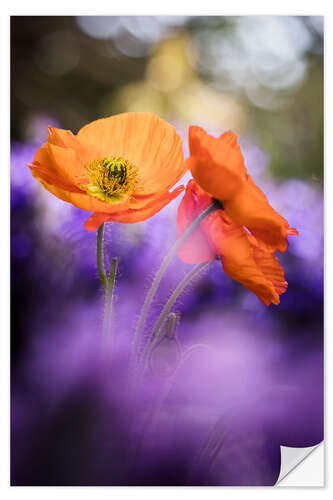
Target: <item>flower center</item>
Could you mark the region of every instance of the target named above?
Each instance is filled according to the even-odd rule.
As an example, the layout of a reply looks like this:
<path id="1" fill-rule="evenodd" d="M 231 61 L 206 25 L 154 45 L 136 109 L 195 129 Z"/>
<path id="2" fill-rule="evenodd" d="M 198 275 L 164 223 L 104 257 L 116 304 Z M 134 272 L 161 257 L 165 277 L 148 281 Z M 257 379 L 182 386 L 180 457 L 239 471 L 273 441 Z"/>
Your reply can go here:
<path id="1" fill-rule="evenodd" d="M 138 184 L 138 169 L 127 160 L 120 157 L 110 157 L 91 161 L 86 167 L 91 183 L 87 185 L 89 194 L 109 203 L 116 202 L 130 195 L 134 191 Z"/>

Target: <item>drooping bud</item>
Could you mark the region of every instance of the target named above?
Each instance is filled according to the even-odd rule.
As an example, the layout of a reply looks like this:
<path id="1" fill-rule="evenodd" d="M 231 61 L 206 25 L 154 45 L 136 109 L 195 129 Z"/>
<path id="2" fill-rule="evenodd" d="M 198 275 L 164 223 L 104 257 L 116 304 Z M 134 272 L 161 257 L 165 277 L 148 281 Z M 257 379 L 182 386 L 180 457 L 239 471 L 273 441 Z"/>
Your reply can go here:
<path id="1" fill-rule="evenodd" d="M 179 315 L 173 312 L 170 312 L 157 335 L 157 340 L 150 353 L 149 362 L 150 368 L 154 374 L 163 377 L 168 377 L 172 375 L 176 369 L 181 359 L 181 346 L 178 337 L 177 330 L 179 319 Z"/>

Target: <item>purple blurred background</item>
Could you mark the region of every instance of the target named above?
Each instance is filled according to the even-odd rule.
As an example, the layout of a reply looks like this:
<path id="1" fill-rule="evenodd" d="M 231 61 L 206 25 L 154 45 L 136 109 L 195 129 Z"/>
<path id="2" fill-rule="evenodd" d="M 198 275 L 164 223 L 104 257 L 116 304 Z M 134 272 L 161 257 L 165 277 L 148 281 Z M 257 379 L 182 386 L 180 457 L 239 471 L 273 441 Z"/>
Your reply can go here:
<path id="1" fill-rule="evenodd" d="M 322 55 L 322 17 L 116 17 L 41 17 L 12 17 L 11 272 L 12 461 L 11 482 L 15 485 L 274 485 L 280 470 L 280 446 L 311 446 L 323 440 L 323 328 Z M 96 268 L 96 233 L 86 231 L 82 224 L 88 214 L 50 195 L 32 177 L 26 163 L 33 159 L 36 149 L 46 140 L 47 124 L 76 131 L 89 120 L 128 110 L 152 111 L 171 121 L 184 139 L 185 154 L 188 124 L 200 124 L 216 135 L 230 128 L 238 133 L 249 172 L 273 205 L 300 234 L 290 239 L 289 251 L 279 256 L 289 285 L 278 306 L 265 307 L 255 296 L 225 275 L 217 261 L 184 292 L 174 308 L 181 316 L 177 334 L 183 351 L 197 343 L 209 347 L 195 350 L 179 370 L 173 386 L 151 421 L 166 380 L 156 370 L 148 371 L 137 403 L 131 399 L 127 378 L 128 353 L 143 300 L 162 259 L 175 240 L 178 199 L 148 221 L 132 225 L 106 223 L 105 258 L 119 257 L 113 325 L 117 348 L 111 364 L 102 352 L 103 299 Z M 172 290 L 191 267 L 174 258 L 162 283 L 146 327 L 147 333 Z M 134 431 L 126 424 L 134 418 Z"/>

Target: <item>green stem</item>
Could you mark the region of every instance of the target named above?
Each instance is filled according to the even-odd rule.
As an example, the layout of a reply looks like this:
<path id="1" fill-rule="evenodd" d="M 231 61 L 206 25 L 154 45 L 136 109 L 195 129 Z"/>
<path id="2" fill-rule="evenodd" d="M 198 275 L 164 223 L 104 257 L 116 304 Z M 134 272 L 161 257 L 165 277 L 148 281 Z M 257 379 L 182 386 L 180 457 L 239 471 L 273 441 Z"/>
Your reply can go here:
<path id="1" fill-rule="evenodd" d="M 118 263 L 118 258 L 113 258 L 110 266 L 110 270 L 106 281 L 105 290 L 105 305 L 103 327 L 103 339 L 108 341 L 112 339 L 111 322 L 112 315 L 113 309 L 113 296 Z"/>
<path id="2" fill-rule="evenodd" d="M 171 295 L 164 307 L 154 326 L 152 331 L 148 339 L 142 355 L 142 370 L 141 372 L 143 376 L 146 366 L 147 360 L 151 351 L 154 347 L 156 343 L 160 340 L 159 336 L 157 335 L 166 319 L 171 309 L 179 296 L 194 278 L 196 276 L 204 269 L 210 265 L 211 261 L 198 264 L 189 271 L 178 285 Z"/>
<path id="3" fill-rule="evenodd" d="M 214 200 L 213 203 L 206 208 L 187 228 L 180 237 L 174 244 L 165 258 L 155 276 L 151 287 L 147 295 L 143 306 L 141 312 L 135 334 L 133 356 L 135 361 L 137 358 L 142 334 L 145 324 L 149 308 L 155 295 L 161 280 L 167 267 L 183 242 L 199 225 L 205 217 L 206 218 L 213 210 L 222 209 L 222 204 L 218 200 Z"/>
<path id="4" fill-rule="evenodd" d="M 98 229 L 97 234 L 97 265 L 99 277 L 99 278 L 104 289 L 106 285 L 106 274 L 104 264 L 103 246 L 104 238 L 104 224 L 103 222 Z"/>
<path id="5" fill-rule="evenodd" d="M 112 259 L 108 275 L 106 275 L 104 260 L 104 223 L 98 228 L 97 235 L 97 265 L 99 277 L 104 291 L 104 307 L 103 330 L 103 340 L 109 340 L 112 338 L 111 331 L 111 321 L 113 306 L 113 295 L 117 270 L 118 261 L 117 257 Z"/>

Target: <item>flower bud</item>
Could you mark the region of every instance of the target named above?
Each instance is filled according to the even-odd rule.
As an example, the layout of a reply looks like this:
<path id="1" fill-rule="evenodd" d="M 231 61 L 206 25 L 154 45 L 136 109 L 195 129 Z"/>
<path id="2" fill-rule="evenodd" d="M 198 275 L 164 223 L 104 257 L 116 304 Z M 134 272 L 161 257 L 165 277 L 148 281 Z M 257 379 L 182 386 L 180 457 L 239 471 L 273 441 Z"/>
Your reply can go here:
<path id="1" fill-rule="evenodd" d="M 161 377 L 168 377 L 172 375 L 176 369 L 181 359 L 181 348 L 177 333 L 177 328 L 179 320 L 179 316 L 175 313 L 171 312 L 162 326 L 157 336 L 157 341 L 152 349 L 149 360 L 150 369 L 151 369 L 153 373 Z"/>

